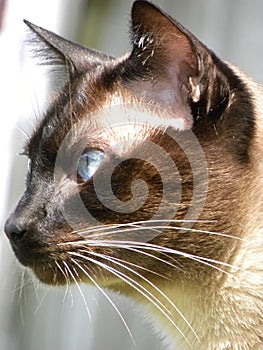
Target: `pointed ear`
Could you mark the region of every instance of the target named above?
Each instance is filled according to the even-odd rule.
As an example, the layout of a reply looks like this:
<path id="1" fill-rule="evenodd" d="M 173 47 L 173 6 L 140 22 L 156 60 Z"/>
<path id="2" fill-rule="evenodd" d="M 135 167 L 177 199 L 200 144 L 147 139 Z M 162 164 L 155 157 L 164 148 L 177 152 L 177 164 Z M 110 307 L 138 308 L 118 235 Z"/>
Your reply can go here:
<path id="1" fill-rule="evenodd" d="M 39 46 L 36 50 L 37 56 L 43 56 L 46 63 L 50 64 L 61 65 L 65 65 L 67 61 L 71 67 L 71 74 L 75 71 L 80 73 L 91 69 L 101 64 L 112 60 L 113 58 L 107 55 L 94 50 L 89 49 L 63 38 L 52 32 L 40 27 L 33 24 L 26 20 L 24 20 L 25 23 L 32 31 L 37 37 L 38 40 L 37 45 Z"/>
<path id="2" fill-rule="evenodd" d="M 193 124 L 196 118 L 201 116 L 200 113 L 207 114 L 223 101 L 226 101 L 226 96 L 229 91 L 228 83 L 218 68 L 215 56 L 187 30 L 159 8 L 147 1 L 139 0 L 134 2 L 132 10 L 132 30 L 133 48 L 128 65 L 135 75 L 148 76 L 148 86 L 145 89 L 149 99 L 154 99 L 184 121 L 185 128 L 190 128 Z M 152 81 L 151 87 L 149 84 Z"/>

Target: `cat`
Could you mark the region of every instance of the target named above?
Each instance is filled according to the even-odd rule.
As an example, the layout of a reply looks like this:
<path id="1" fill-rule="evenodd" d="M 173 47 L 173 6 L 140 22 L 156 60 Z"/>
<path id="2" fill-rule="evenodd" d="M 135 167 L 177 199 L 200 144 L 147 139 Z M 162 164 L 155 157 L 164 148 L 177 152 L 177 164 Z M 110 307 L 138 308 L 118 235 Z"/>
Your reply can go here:
<path id="1" fill-rule="evenodd" d="M 86 282 L 127 295 L 140 303 L 167 344 L 176 349 L 234 350 L 263 349 L 263 193 L 262 131 L 263 89 L 237 68 L 221 60 L 184 27 L 155 5 L 147 1 L 138 0 L 133 3 L 131 24 L 132 52 L 119 59 L 81 46 L 26 21 L 35 37 L 36 54 L 48 64 L 61 65 L 67 74 L 67 82 L 37 126 L 24 150 L 29 162 L 25 193 L 5 224 L 5 230 L 15 254 L 22 265 L 32 269 L 39 280 L 45 284 L 59 285 Z"/>

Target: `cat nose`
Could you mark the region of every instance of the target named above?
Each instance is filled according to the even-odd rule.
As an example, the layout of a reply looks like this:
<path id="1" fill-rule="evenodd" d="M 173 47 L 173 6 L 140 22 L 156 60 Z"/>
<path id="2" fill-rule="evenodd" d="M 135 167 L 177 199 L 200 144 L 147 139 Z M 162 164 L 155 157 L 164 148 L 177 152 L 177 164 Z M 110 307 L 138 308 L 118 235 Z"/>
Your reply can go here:
<path id="1" fill-rule="evenodd" d="M 12 216 L 6 221 L 4 229 L 6 234 L 13 246 L 14 246 L 18 247 L 21 243 L 27 232 L 26 225 L 22 220 L 17 219 Z"/>

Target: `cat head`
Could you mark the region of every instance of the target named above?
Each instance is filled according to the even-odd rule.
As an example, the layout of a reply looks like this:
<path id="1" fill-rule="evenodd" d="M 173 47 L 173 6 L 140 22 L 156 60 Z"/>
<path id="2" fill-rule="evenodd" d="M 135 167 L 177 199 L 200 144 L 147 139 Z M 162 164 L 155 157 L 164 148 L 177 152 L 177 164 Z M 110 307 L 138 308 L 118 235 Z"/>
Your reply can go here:
<path id="1" fill-rule="evenodd" d="M 231 67 L 220 60 L 187 30 L 157 7 L 146 1 L 135 1 L 132 10 L 131 30 L 132 48 L 131 53 L 116 59 L 105 54 L 83 47 L 26 21 L 36 38 L 37 54 L 49 63 L 63 66 L 67 72 L 67 82 L 40 122 L 25 148 L 25 152 L 30 162 L 25 193 L 7 221 L 5 229 L 16 255 L 22 264 L 32 268 L 41 281 L 55 284 L 95 278 L 111 284 L 132 266 L 136 274 L 174 278 L 180 280 L 220 273 L 211 267 L 212 261 L 228 261 L 243 235 L 245 222 L 242 177 L 249 172 L 251 148 L 255 126 L 254 111 L 247 85 Z"/>

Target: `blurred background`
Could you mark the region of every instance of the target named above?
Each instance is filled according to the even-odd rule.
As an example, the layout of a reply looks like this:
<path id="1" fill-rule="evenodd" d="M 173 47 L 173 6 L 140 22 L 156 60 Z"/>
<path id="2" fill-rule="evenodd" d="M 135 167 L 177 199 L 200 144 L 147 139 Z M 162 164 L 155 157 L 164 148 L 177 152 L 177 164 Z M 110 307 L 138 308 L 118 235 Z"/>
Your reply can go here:
<path id="1" fill-rule="evenodd" d="M 0 217 L 1 221 L 0 242 L 0 350 L 113 350 L 117 349 L 132 350 L 150 349 L 155 350 L 165 349 L 138 306 L 126 299 L 108 293 L 124 317 L 133 337 L 131 337 L 117 313 L 104 295 L 93 287 L 81 286 L 90 313 L 90 317 L 80 292 L 74 288 L 67 290 L 63 288 L 44 288 L 32 282 L 31 278 L 22 273 L 15 260 L 3 231 L 4 221 L 23 192 L 27 163 L 26 158 L 18 155 L 31 131 L 48 104 L 52 76 L 46 68 L 37 66 L 25 41 L 28 33 L 22 21 L 23 18 L 83 44 L 106 52 L 115 56 L 120 56 L 129 50 L 129 20 L 132 0 L 0 0 L 0 144 L 1 159 L 0 182 Z M 263 23 L 262 19 L 263 7 L 263 0 L 239 0 L 235 1 L 223 0 L 156 0 L 155 2 L 190 30 L 222 58 L 239 66 L 257 80 L 263 83 Z"/>

